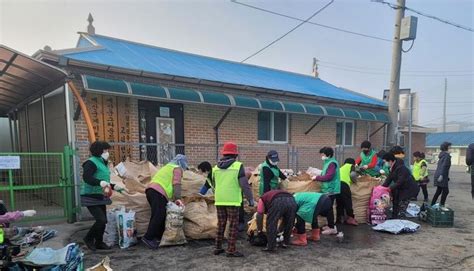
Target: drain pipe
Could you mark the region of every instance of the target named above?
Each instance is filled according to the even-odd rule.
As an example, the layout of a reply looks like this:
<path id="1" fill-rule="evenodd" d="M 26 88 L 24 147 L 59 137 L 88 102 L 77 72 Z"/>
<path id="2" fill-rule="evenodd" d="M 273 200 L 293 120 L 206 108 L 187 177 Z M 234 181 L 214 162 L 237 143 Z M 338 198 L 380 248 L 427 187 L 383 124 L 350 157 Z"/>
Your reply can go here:
<path id="1" fill-rule="evenodd" d="M 216 153 L 216 163 L 219 159 L 219 128 L 232 110 L 232 108 L 228 108 L 227 110 L 218 122 L 213 129 L 214 129 L 215 133 Z"/>

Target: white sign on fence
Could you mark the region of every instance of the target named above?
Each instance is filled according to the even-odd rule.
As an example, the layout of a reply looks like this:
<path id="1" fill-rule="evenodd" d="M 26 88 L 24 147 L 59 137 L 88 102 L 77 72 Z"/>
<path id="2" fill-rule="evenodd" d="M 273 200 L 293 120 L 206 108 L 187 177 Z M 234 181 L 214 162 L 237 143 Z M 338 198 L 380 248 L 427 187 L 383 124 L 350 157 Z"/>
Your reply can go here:
<path id="1" fill-rule="evenodd" d="M 0 156 L 0 169 L 20 169 L 20 156 Z"/>

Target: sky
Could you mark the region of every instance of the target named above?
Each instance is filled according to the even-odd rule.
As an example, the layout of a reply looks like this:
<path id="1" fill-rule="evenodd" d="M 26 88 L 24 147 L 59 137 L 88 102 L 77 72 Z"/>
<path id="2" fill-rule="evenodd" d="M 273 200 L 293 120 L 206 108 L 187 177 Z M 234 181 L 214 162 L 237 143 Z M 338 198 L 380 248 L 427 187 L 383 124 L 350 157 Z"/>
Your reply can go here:
<path id="1" fill-rule="evenodd" d="M 86 30 L 88 12 L 92 13 L 97 34 L 105 35 L 192 53 L 236 61 L 241 61 L 296 26 L 300 22 L 239 5 L 228 0 L 177 0 L 161 1 L 125 0 L 121 1 L 21 0 L 0 0 L 0 43 L 30 55 L 47 45 L 56 50 L 75 47 L 78 37 L 77 32 Z M 406 16 L 418 16 L 417 36 L 410 51 L 402 54 L 401 88 L 410 88 L 419 95 L 419 125 L 441 125 L 443 108 L 444 82 L 447 77 L 447 121 L 472 121 L 474 117 L 474 33 L 406 11 Z M 353 35 L 309 24 L 305 24 L 261 53 L 250 59 L 246 63 L 306 74 L 311 74 L 313 56 L 320 60 L 319 72 L 320 78 L 333 84 L 381 99 L 383 90 L 389 87 L 392 50 L 392 42 Z M 394 32 L 395 10 L 386 5 L 368 0 L 337 0 L 310 21 L 313 22 L 391 40 Z M 407 7 L 474 29 L 474 0 L 406 0 Z M 240 2 L 299 18 L 306 19 L 330 0 L 297 1 L 255 1 L 243 0 Z M 404 49 L 408 50 L 412 42 L 404 42 Z"/>

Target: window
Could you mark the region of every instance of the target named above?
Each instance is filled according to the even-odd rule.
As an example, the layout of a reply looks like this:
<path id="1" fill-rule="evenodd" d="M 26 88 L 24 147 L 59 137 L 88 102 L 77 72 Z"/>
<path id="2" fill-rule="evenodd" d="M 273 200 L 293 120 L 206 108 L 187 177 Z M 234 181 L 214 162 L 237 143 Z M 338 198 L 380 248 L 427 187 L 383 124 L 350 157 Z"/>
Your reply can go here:
<path id="1" fill-rule="evenodd" d="M 352 121 L 338 121 L 336 125 L 336 145 L 353 146 L 354 136 L 354 122 Z"/>
<path id="2" fill-rule="evenodd" d="M 258 112 L 258 140 L 268 142 L 277 142 L 286 143 L 288 140 L 288 118 L 287 114 L 283 113 L 267 112 Z"/>

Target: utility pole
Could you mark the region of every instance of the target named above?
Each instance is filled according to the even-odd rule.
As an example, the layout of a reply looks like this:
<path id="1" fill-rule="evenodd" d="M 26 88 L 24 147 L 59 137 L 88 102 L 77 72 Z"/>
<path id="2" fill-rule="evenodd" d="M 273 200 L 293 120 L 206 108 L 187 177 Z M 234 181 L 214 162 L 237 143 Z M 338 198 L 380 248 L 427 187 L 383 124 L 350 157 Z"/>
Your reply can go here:
<path id="1" fill-rule="evenodd" d="M 389 145 L 393 145 L 397 144 L 398 122 L 399 100 L 400 75 L 401 65 L 402 45 L 402 41 L 400 38 L 401 22 L 405 12 L 405 0 L 397 0 L 398 7 L 396 12 L 395 27 L 393 43 L 392 57 L 391 78 L 390 82 L 389 103 L 389 107 L 390 123 L 388 127 L 388 140 Z"/>
<path id="2" fill-rule="evenodd" d="M 443 114 L 443 132 L 446 132 L 446 122 L 447 122 L 446 118 L 446 114 L 447 108 L 446 110 L 447 103 L 446 105 L 447 99 L 447 78 L 445 78 L 444 93 L 444 97 Z"/>

